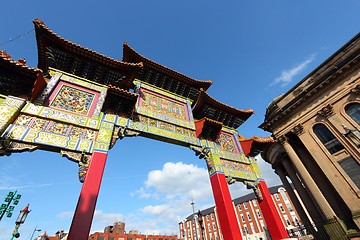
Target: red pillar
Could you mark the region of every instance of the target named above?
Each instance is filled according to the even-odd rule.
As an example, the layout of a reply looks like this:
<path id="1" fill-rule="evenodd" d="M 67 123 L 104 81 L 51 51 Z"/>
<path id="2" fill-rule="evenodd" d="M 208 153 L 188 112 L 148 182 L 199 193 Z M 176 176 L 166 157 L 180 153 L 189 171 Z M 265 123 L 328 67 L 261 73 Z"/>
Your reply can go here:
<path id="1" fill-rule="evenodd" d="M 272 240 L 277 240 L 290 238 L 280 217 L 267 186 L 264 180 L 260 180 L 258 186 L 263 198 L 263 200 L 258 199 L 260 207 L 262 212 L 268 229 Z"/>
<path id="2" fill-rule="evenodd" d="M 242 239 L 242 237 L 236 216 L 227 182 L 224 174 L 217 172 L 210 176 L 210 180 L 212 188 L 218 215 L 220 225 L 224 240 L 238 240 Z"/>
<path id="3" fill-rule="evenodd" d="M 107 153 L 101 152 L 94 152 L 92 156 L 85 180 L 82 187 L 76 208 L 72 222 L 67 239 L 72 240 L 87 240 L 88 238 L 94 213 L 98 195 L 107 157 Z"/>

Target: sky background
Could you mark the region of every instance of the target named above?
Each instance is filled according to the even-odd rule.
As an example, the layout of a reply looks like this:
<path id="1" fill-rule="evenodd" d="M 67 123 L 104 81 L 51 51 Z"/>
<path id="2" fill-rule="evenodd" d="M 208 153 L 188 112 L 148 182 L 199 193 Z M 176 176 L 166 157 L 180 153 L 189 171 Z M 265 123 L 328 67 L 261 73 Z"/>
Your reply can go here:
<path id="1" fill-rule="evenodd" d="M 118 60 L 122 60 L 122 45 L 125 41 L 140 54 L 154 61 L 198 80 L 212 80 L 213 84 L 207 92 L 215 99 L 239 109 L 254 109 L 255 114 L 237 130 L 245 137 L 271 135 L 257 127 L 263 122 L 266 108 L 274 98 L 287 91 L 323 62 L 360 31 L 360 1 L 311 0 L 295 1 L 283 0 L 267 1 L 263 0 L 253 1 L 174 0 L 100 1 L 35 1 L 8 1 L 0 2 L 1 15 L 0 26 L 0 50 L 6 50 L 14 59 L 25 58 L 28 66 L 37 67 L 37 50 L 32 20 L 38 18 L 61 37 Z M 192 213 L 191 201 L 195 201 L 195 210 L 213 206 L 214 202 L 205 163 L 197 158 L 190 149 L 139 137 L 119 140 L 109 154 L 91 231 L 103 231 L 104 227 L 116 221 L 126 221 L 126 231 L 136 229 L 143 233 L 178 234 L 178 222 Z M 10 239 L 18 213 L 29 202 L 31 211 L 25 223 L 20 229 L 21 239 L 29 239 L 36 227 L 53 236 L 58 229 L 68 231 L 81 187 L 77 176 L 78 166 L 56 153 L 36 151 L 31 153 L 14 154 L 0 159 L 0 202 L 9 191 L 18 190 L 22 197 L 11 219 L 4 217 L 0 223 L 0 239 Z M 258 162 L 269 187 L 281 183 L 268 164 L 259 158 Z M 230 186 L 233 199 L 249 192 L 241 183 Z"/>

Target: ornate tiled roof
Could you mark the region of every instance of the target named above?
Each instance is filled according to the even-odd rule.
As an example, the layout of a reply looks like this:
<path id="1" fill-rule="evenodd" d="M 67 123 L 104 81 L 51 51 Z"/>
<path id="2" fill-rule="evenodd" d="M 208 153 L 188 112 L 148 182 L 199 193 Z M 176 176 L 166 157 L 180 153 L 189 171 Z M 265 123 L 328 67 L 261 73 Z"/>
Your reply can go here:
<path id="1" fill-rule="evenodd" d="M 111 113 L 123 116 L 130 117 L 131 115 L 135 105 L 138 97 L 138 93 L 133 93 L 128 91 L 112 85 L 108 85 L 108 89 L 106 98 L 103 107 L 102 111 L 104 112 Z"/>
<path id="2" fill-rule="evenodd" d="M 250 156 L 255 156 L 261 152 L 272 143 L 274 142 L 274 139 L 271 137 L 260 137 L 254 136 L 250 138 L 244 138 L 240 133 L 238 139 L 240 143 L 245 154 L 245 155 Z"/>
<path id="3" fill-rule="evenodd" d="M 178 72 L 157 63 L 143 56 L 138 53 L 125 42 L 123 45 L 123 61 L 135 63 L 142 62 L 144 63 L 144 67 L 141 71 L 137 77 L 141 80 L 157 86 L 164 89 L 175 93 L 181 95 L 188 97 L 194 100 L 201 88 L 207 90 L 212 84 L 211 80 L 204 81 L 196 80 Z"/>
<path id="4" fill-rule="evenodd" d="M 38 48 L 38 67 L 45 72 L 48 72 L 48 67 L 52 67 L 106 85 L 112 84 L 125 89 L 128 89 L 133 86 L 133 81 L 138 71 L 140 71 L 142 67 L 142 63 L 128 63 L 116 60 L 72 42 L 61 37 L 50 29 L 39 19 L 36 19 L 32 22 L 34 23 Z"/>
<path id="5" fill-rule="evenodd" d="M 206 117 L 222 123 L 227 126 L 233 128 L 237 128 L 251 116 L 255 112 L 251 109 L 245 110 L 239 110 L 235 108 L 222 103 L 213 98 L 209 95 L 203 90 L 201 89 L 200 93 L 195 104 L 193 108 L 193 112 L 194 118 L 199 119 Z"/>
<path id="6" fill-rule="evenodd" d="M 220 122 L 204 117 L 206 118 L 199 119 L 195 119 L 194 121 L 196 128 L 196 137 L 206 139 L 211 140 L 215 142 L 218 138 L 220 134 L 222 127 L 223 124 Z"/>
<path id="7" fill-rule="evenodd" d="M 42 70 L 37 68 L 33 68 L 26 65 L 26 61 L 22 59 L 16 61 L 11 58 L 11 56 L 4 51 L 0 50 L 0 93 L 5 95 L 22 96 L 20 95 L 30 96 L 35 80 L 36 81 L 38 74 L 42 74 Z"/>

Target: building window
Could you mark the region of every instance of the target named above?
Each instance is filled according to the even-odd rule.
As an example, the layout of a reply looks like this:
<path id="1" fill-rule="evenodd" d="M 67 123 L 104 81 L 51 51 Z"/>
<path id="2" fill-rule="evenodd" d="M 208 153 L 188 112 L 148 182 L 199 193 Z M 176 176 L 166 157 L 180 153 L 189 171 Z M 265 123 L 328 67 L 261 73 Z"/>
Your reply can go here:
<path id="1" fill-rule="evenodd" d="M 115 240 L 115 238 L 110 236 L 109 235 L 108 240 Z"/>
<path id="2" fill-rule="evenodd" d="M 209 215 L 206 215 L 206 220 L 209 221 Z"/>
<path id="3" fill-rule="evenodd" d="M 246 225 L 244 225 L 243 229 L 245 234 L 249 234 L 249 233 L 248 229 Z"/>
<path id="4" fill-rule="evenodd" d="M 360 104 L 358 103 L 352 103 L 348 104 L 345 108 L 345 112 L 359 125 L 360 125 Z"/>
<path id="5" fill-rule="evenodd" d="M 259 222 L 262 229 L 263 232 L 264 230 L 265 225 L 263 220 L 260 220 Z"/>
<path id="6" fill-rule="evenodd" d="M 247 209 L 247 203 L 245 202 L 242 204 L 244 205 L 244 209 Z"/>
<path id="7" fill-rule="evenodd" d="M 213 224 L 212 222 L 213 230 L 216 230 L 216 225 L 213 221 Z"/>
<path id="8" fill-rule="evenodd" d="M 281 187 L 280 189 L 279 187 L 279 190 L 280 194 L 285 202 L 288 201 L 289 201 L 289 200 L 286 194 L 286 190 L 285 189 Z"/>
<path id="9" fill-rule="evenodd" d="M 342 168 L 353 182 L 354 182 L 356 186 L 360 189 L 360 167 L 359 163 L 350 156 L 338 162 Z"/>
<path id="10" fill-rule="evenodd" d="M 214 215 L 215 214 L 211 213 L 211 219 L 214 219 Z"/>
<path id="11" fill-rule="evenodd" d="M 280 199 L 277 193 L 275 193 L 274 196 L 276 200 L 277 201 L 281 200 Z"/>
<path id="12" fill-rule="evenodd" d="M 332 154 L 333 154 L 343 149 L 344 149 L 344 147 L 338 140 L 329 130 L 325 125 L 321 124 L 315 124 L 313 128 L 314 132 L 319 139 L 324 145 L 328 151 Z"/>
<path id="13" fill-rule="evenodd" d="M 208 231 L 211 231 L 211 226 L 209 222 L 207 225 L 208 227 Z"/>
<path id="14" fill-rule="evenodd" d="M 241 204 L 238 205 L 238 210 L 241 211 L 242 209 L 241 208 Z"/>
<path id="15" fill-rule="evenodd" d="M 283 206 L 282 205 L 282 204 L 277 205 L 279 206 L 281 212 L 285 212 L 285 210 Z"/>
<path id="16" fill-rule="evenodd" d="M 252 200 L 253 206 L 257 206 L 257 200 L 255 199 Z"/>
<path id="17" fill-rule="evenodd" d="M 291 224 L 291 223 L 287 215 L 283 215 L 284 218 L 287 225 L 288 226 L 292 225 Z"/>
<path id="18" fill-rule="evenodd" d="M 254 224 L 252 223 L 250 223 L 250 227 L 252 232 L 253 235 L 255 232 Z"/>
<path id="19" fill-rule="evenodd" d="M 245 222 L 245 219 L 243 214 L 241 214 L 242 223 L 243 222 Z"/>
<path id="20" fill-rule="evenodd" d="M 256 210 L 257 215 L 260 219 L 262 217 L 261 214 L 259 210 Z"/>
<path id="21" fill-rule="evenodd" d="M 249 212 L 245 213 L 247 214 L 247 217 L 249 221 L 251 221 L 251 217 Z"/>

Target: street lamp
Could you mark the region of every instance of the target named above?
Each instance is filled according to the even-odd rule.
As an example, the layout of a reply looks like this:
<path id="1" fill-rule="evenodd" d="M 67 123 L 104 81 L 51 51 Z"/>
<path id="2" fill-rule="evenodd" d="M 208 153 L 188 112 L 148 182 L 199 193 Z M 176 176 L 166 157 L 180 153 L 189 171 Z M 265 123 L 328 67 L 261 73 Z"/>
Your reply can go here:
<path id="1" fill-rule="evenodd" d="M 42 229 L 37 229 L 37 225 L 34 229 L 32 234 L 30 240 L 32 240 L 35 232 L 36 231 L 40 232 L 41 230 Z"/>
<path id="2" fill-rule="evenodd" d="M 1 220 L 6 213 L 6 216 L 10 218 L 15 207 L 16 206 L 11 206 L 11 204 L 16 205 L 18 204 L 21 197 L 21 195 L 19 194 L 15 194 L 17 193 L 17 189 L 15 192 L 9 192 L 6 197 L 4 201 L 6 202 L 0 205 L 0 222 Z"/>
<path id="3" fill-rule="evenodd" d="M 22 210 L 21 210 L 17 219 L 15 222 L 15 228 L 12 234 L 12 236 L 10 240 L 13 240 L 15 238 L 19 238 L 20 236 L 20 232 L 19 234 L 18 230 L 20 226 L 20 225 L 24 223 L 27 217 L 27 216 L 30 212 L 29 208 L 29 204 L 27 204 L 25 208 Z"/>

